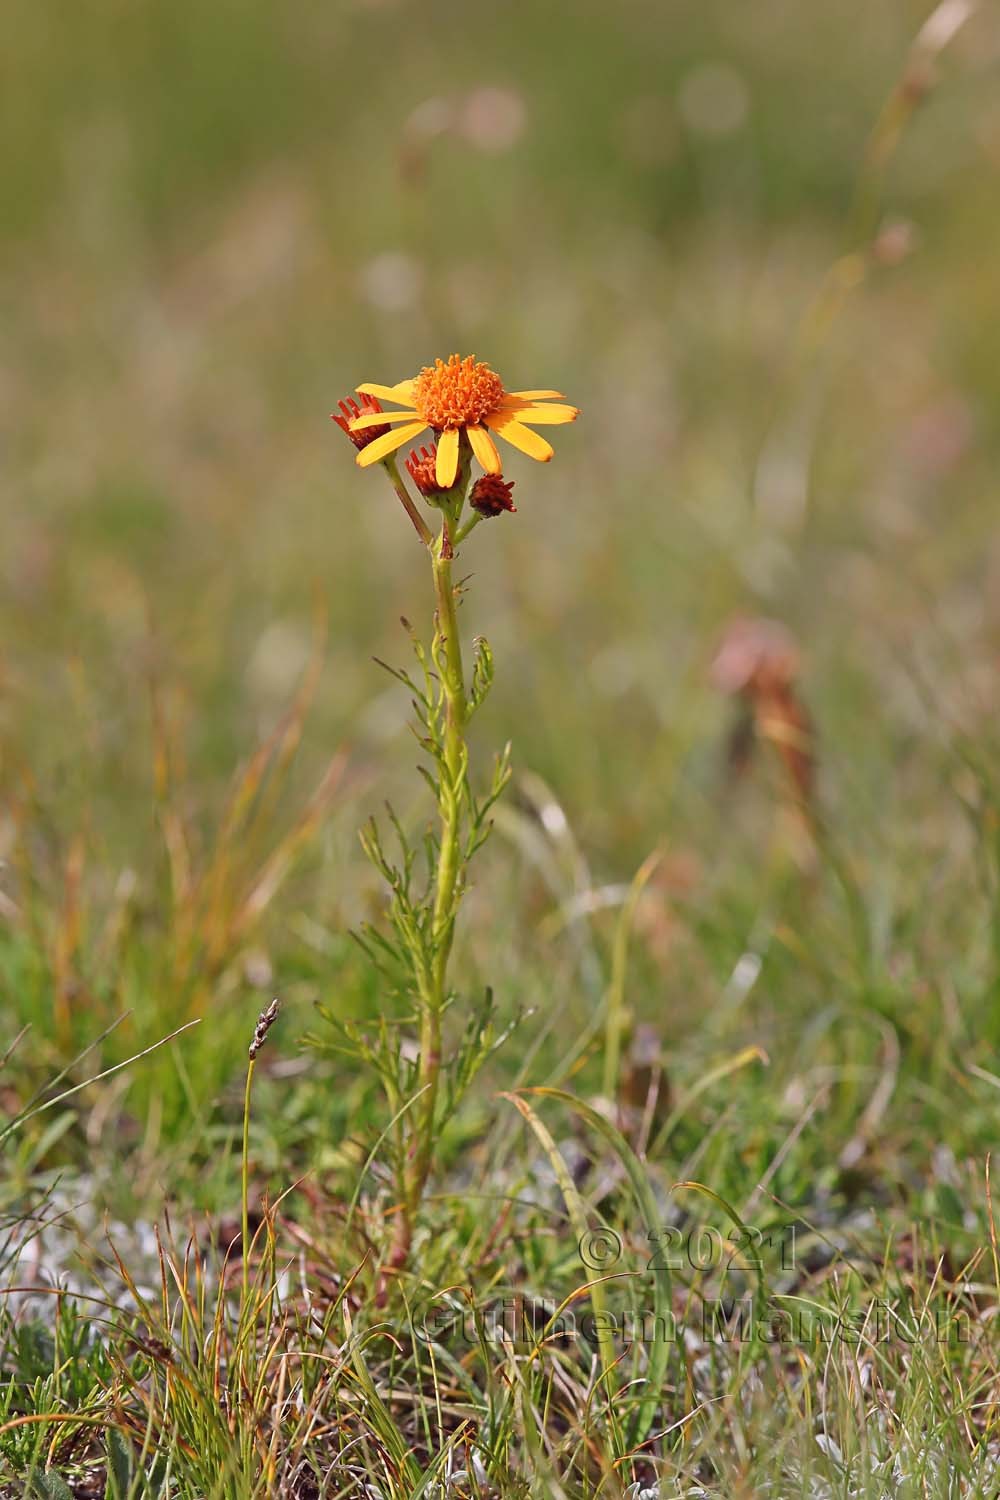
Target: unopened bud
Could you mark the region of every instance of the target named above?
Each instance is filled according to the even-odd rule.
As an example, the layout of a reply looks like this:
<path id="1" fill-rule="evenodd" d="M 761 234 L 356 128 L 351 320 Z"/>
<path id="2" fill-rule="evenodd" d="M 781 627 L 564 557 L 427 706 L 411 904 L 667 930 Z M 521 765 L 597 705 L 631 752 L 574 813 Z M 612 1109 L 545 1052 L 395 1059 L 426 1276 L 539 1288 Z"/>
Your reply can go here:
<path id="1" fill-rule="evenodd" d="M 505 511 L 512 512 L 516 510 L 512 502 L 513 481 L 507 482 L 499 475 L 486 474 L 479 478 L 473 486 L 469 498 L 470 505 L 484 517 L 495 517 Z"/>
<path id="2" fill-rule="evenodd" d="M 338 403 L 339 411 L 331 414 L 332 419 L 348 437 L 357 450 L 362 450 L 379 437 L 388 433 L 390 429 L 388 424 L 378 423 L 367 426 L 359 430 L 352 430 L 352 423 L 363 417 L 375 416 L 383 411 L 378 399 L 365 393 L 360 399 L 360 403 L 352 397 Z"/>

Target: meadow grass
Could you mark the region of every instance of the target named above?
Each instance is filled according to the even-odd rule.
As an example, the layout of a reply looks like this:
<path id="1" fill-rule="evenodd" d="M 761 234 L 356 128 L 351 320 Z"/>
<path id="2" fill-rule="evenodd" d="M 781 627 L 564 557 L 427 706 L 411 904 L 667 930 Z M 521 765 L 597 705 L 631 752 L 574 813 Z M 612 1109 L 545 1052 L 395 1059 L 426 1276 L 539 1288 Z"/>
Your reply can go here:
<path id="1" fill-rule="evenodd" d="M 211 1500 L 440 1495 L 994 1496 L 998 1491 L 997 1241 L 990 1169 L 1000 1102 L 1000 777 L 997 770 L 996 281 L 989 252 L 998 228 L 995 8 L 944 6 L 914 47 L 931 7 L 657 6 L 536 8 L 530 51 L 508 17 L 443 3 L 430 27 L 403 5 L 336 5 L 309 13 L 178 3 L 61 15 L 14 0 L 15 85 L 5 92 L 3 239 L 2 764 L 0 1250 L 0 1493 Z M 478 529 L 464 638 L 484 628 L 498 656 L 496 688 L 469 736 L 475 766 L 511 739 L 515 776 L 467 895 L 454 954 L 449 1049 L 493 993 L 495 1049 L 436 1145 L 407 1267 L 386 1299 L 382 1271 L 399 1224 L 385 1101 L 342 1039 L 386 1028 L 405 1051 L 412 1028 L 349 934 L 385 916 L 356 828 L 387 801 L 418 836 L 430 815 L 406 726 L 408 695 L 370 660 L 406 664 L 408 620 L 428 620 L 426 559 L 383 483 L 359 472 L 326 414 L 363 377 L 412 369 L 449 348 L 473 348 L 513 378 L 564 387 L 584 410 L 547 472 L 512 463 L 518 510 Z M 275 994 L 283 1005 L 245 1087 L 253 1026 Z"/>

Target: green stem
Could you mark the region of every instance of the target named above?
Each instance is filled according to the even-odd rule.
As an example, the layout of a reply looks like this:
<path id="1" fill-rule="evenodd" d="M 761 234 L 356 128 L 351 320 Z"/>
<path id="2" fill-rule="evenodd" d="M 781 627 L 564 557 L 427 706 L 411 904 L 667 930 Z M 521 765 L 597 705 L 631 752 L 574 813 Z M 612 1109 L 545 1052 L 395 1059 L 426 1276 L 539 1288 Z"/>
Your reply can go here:
<path id="1" fill-rule="evenodd" d="M 394 456 L 390 455 L 382 461 L 398 497 L 422 542 L 426 547 L 431 548 L 434 541 L 433 534 L 428 527 L 409 494 L 402 479 Z"/>
<path id="2" fill-rule="evenodd" d="M 452 569 L 453 550 L 447 518 L 431 553 L 437 605 L 437 630 L 442 642 L 442 685 L 445 701 L 444 761 L 440 807 L 441 828 L 433 916 L 433 955 L 429 988 L 422 1007 L 418 1083 L 422 1091 L 418 1129 L 418 1141 L 407 1193 L 409 1214 L 416 1213 L 429 1172 L 433 1154 L 436 1111 L 441 1063 L 441 1017 L 447 998 L 447 973 L 453 938 L 456 898 L 461 862 L 461 820 L 466 770 L 465 729 L 467 705 Z"/>
<path id="3" fill-rule="evenodd" d="M 250 1113 L 252 1083 L 255 1067 L 255 1058 L 251 1057 L 248 1065 L 245 1089 L 242 1141 L 241 1174 L 241 1209 L 242 1213 L 241 1226 L 242 1273 L 244 1307 L 248 1296 L 250 1247 L 249 1228 L 249 1147 Z"/>
<path id="4" fill-rule="evenodd" d="M 439 802 L 440 838 L 436 873 L 429 963 L 421 962 L 418 978 L 420 1017 L 418 1088 L 412 1158 L 402 1164 L 399 1205 L 390 1253 L 378 1294 L 378 1303 L 383 1306 L 388 1294 L 387 1278 L 404 1268 L 409 1257 L 415 1220 L 433 1160 L 442 1056 L 442 1015 L 448 995 L 447 977 L 461 870 L 461 837 L 467 763 L 464 734 L 467 706 L 455 593 L 451 570 L 455 547 L 471 531 L 479 516 L 460 529 L 459 522 L 468 484 L 471 452 L 463 439 L 455 485 L 438 502 L 443 515 L 440 535 L 434 538 L 407 492 L 393 458 L 383 462 L 400 500 L 431 556 L 436 598 L 437 661 L 445 707 L 444 752 Z"/>
<path id="5" fill-rule="evenodd" d="M 433 566 L 437 605 L 437 626 L 444 648 L 443 688 L 446 708 L 444 750 L 447 785 L 441 808 L 441 847 L 437 875 L 434 912 L 435 959 L 434 980 L 437 1005 L 442 1006 L 446 997 L 445 980 L 451 945 L 454 916 L 454 899 L 460 860 L 460 827 L 465 774 L 465 745 L 464 734 L 467 710 L 460 638 L 457 621 L 455 592 L 451 571 L 453 552 L 446 521 L 433 556 Z"/>
<path id="6" fill-rule="evenodd" d="M 483 520 L 484 516 L 479 511 L 474 511 L 469 519 L 458 531 L 453 540 L 453 548 L 457 548 Z"/>

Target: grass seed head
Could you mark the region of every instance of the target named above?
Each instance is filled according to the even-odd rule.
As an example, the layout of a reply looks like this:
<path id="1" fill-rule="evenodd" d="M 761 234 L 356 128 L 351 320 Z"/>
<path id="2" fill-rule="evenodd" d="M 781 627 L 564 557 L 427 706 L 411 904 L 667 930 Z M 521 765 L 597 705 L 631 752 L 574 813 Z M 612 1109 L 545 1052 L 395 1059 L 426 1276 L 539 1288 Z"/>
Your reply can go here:
<path id="1" fill-rule="evenodd" d="M 263 1046 L 269 1031 L 276 1019 L 280 1008 L 280 999 L 276 996 L 269 1005 L 260 1013 L 249 1049 L 249 1059 L 254 1060 Z"/>

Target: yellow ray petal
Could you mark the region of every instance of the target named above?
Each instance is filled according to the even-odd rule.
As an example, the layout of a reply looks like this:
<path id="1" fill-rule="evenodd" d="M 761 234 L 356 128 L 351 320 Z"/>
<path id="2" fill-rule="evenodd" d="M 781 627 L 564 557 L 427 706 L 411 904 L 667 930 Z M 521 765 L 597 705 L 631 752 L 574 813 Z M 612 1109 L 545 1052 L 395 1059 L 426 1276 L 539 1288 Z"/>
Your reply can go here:
<path id="1" fill-rule="evenodd" d="M 554 399 L 561 400 L 565 399 L 563 393 L 553 390 L 528 390 L 507 393 L 501 406 L 511 401 L 518 401 L 544 399 Z"/>
<path id="2" fill-rule="evenodd" d="M 498 475 L 502 473 L 502 464 L 496 445 L 489 433 L 480 425 L 469 425 L 466 429 L 474 455 L 487 474 Z"/>
<path id="3" fill-rule="evenodd" d="M 412 404 L 414 381 L 412 379 L 402 381 L 392 387 L 375 383 L 366 383 L 355 388 L 359 394 L 369 394 L 381 398 L 403 403 Z"/>
<path id="4" fill-rule="evenodd" d="M 358 453 L 356 462 L 362 467 L 366 467 L 384 458 L 425 430 L 427 424 L 417 420 L 377 438 Z"/>
<path id="5" fill-rule="evenodd" d="M 505 405 L 502 410 L 504 414 L 509 414 L 528 424 L 535 425 L 558 425 L 575 421 L 579 413 L 578 409 L 568 405 L 549 403 L 526 402 L 518 405 Z"/>
<path id="6" fill-rule="evenodd" d="M 366 413 L 352 420 L 349 424 L 350 431 L 360 431 L 373 426 L 403 422 L 413 422 L 416 418 L 416 413 L 412 411 Z"/>
<path id="7" fill-rule="evenodd" d="M 438 438 L 435 476 L 437 484 L 444 489 L 450 489 L 454 484 L 457 476 L 459 453 L 459 436 L 458 429 L 452 428 L 443 430 Z"/>
<path id="8" fill-rule="evenodd" d="M 485 418 L 486 424 L 501 437 L 529 456 L 539 461 L 548 462 L 553 456 L 553 450 L 550 444 L 511 415 L 503 413 L 498 413 Z"/>

